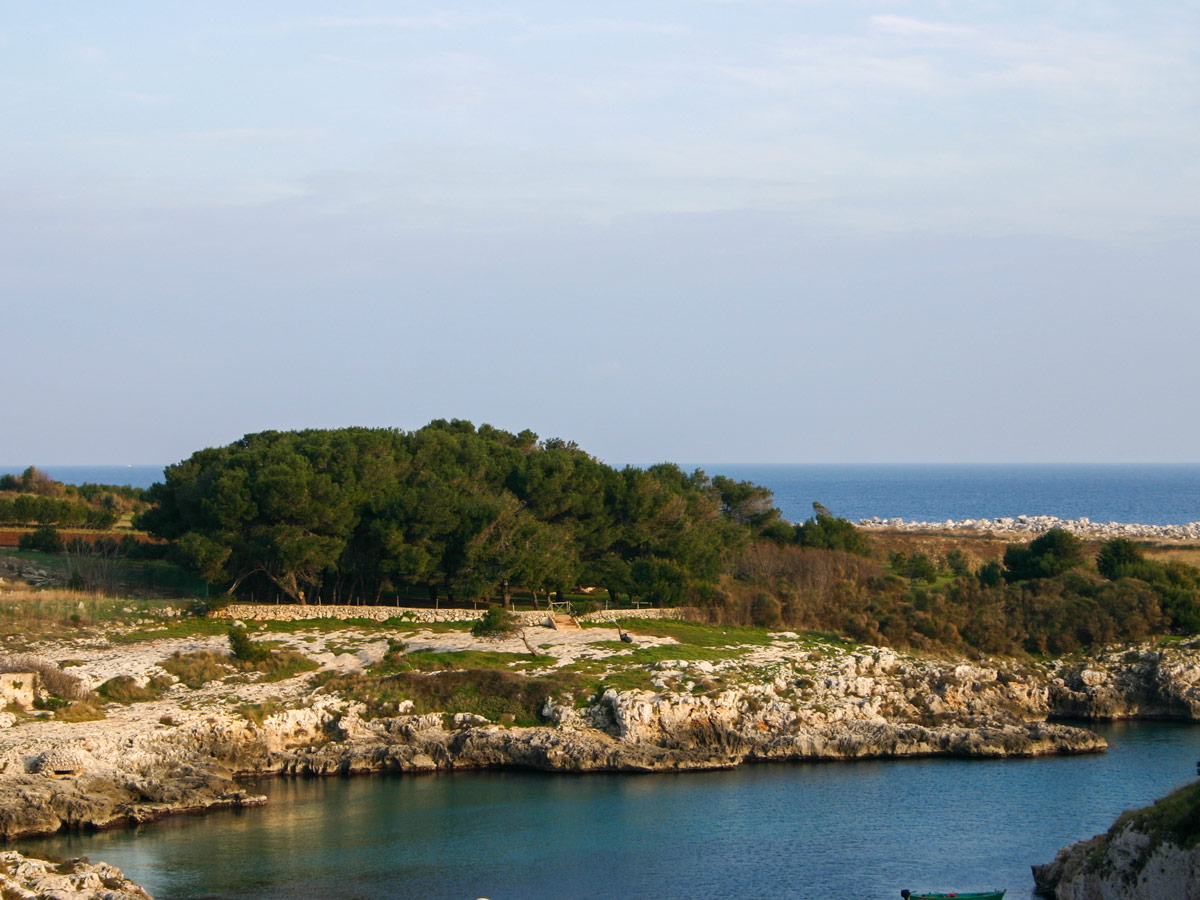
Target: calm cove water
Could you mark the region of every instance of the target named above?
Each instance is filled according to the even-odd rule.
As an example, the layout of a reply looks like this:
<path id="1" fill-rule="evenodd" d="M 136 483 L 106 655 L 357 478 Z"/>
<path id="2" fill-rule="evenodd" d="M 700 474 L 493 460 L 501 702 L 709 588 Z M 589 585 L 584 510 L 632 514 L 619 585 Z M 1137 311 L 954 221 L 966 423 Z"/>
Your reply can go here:
<path id="1" fill-rule="evenodd" d="M 1182 524 L 1200 520 L 1200 464 L 1128 465 L 887 465 L 687 464 L 685 468 L 761 483 L 774 491 L 776 502 L 789 521 L 800 521 L 812 515 L 812 501 L 819 501 L 839 516 L 853 520 L 873 516 L 933 521 L 1038 515 L 1150 524 Z M 162 466 L 40 466 L 54 478 L 73 484 L 92 482 L 146 487 L 162 478 Z M 21 472 L 25 466 L 0 467 L 0 474 Z"/>
<path id="2" fill-rule="evenodd" d="M 962 891 L 1007 887 L 1009 900 L 1031 898 L 1030 864 L 1049 861 L 1060 846 L 1106 829 L 1122 810 L 1145 804 L 1193 778 L 1200 742 L 1200 728 L 1163 722 L 1098 727 L 1112 747 L 1105 755 L 1003 761 L 925 760 L 755 766 L 724 772 L 642 776 L 618 775 L 565 776 L 513 771 L 317 780 L 267 780 L 258 785 L 272 800 L 266 808 L 174 819 L 133 830 L 25 842 L 18 848 L 113 862 L 160 900 L 309 897 L 313 900 L 489 899 L 496 900 L 693 900 L 697 898 L 804 898 L 808 900 L 897 900 L 901 888 Z"/>

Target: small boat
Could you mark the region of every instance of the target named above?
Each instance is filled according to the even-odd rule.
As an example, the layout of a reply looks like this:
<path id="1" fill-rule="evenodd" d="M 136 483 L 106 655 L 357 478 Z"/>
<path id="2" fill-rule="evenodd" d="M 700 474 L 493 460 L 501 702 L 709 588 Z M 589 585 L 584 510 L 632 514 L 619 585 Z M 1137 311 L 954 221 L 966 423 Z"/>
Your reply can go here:
<path id="1" fill-rule="evenodd" d="M 950 900 L 951 897 L 955 900 L 1002 900 L 1006 891 L 1002 890 L 979 892 L 925 892 L 921 891 L 915 892 L 906 889 L 901 891 L 902 900 Z"/>

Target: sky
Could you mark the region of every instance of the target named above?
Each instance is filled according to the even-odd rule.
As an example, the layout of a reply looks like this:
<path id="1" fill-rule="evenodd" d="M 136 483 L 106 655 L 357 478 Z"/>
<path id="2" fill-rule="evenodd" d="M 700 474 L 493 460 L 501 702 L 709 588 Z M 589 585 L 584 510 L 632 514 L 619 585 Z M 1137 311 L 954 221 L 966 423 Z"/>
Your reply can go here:
<path id="1" fill-rule="evenodd" d="M 414 429 L 438 417 L 570 439 L 607 462 L 1200 462 L 1200 365 L 1200 7 L 1195 3 L 747 0 L 579 3 L 261 2 L 0 2 L 0 312 L 6 413 L 0 421 L 0 464 L 166 464 L 257 430 L 360 425 Z"/>

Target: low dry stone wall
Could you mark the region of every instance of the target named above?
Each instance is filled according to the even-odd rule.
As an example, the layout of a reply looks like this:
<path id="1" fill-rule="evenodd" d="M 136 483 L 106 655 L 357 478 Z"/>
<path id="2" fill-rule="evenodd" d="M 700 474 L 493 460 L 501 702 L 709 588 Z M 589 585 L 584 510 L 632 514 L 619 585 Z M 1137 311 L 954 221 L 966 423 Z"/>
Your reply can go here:
<path id="1" fill-rule="evenodd" d="M 211 617 L 251 621 L 297 621 L 315 619 L 364 619 L 380 622 L 394 618 L 416 623 L 455 622 L 473 621 L 480 618 L 485 610 L 449 608 L 445 609 L 415 608 L 395 606 L 262 604 L 232 604 L 211 613 Z M 543 624 L 547 618 L 547 613 L 522 613 L 515 613 L 522 624 L 528 625 Z"/>
<path id="2" fill-rule="evenodd" d="M 209 614 L 214 618 L 247 621 L 297 621 L 315 619 L 366 619 L 379 622 L 394 618 L 417 624 L 474 621 L 484 614 L 484 609 L 436 609 L 393 606 L 267 604 L 232 604 Z M 599 610 L 579 617 L 582 622 L 611 622 L 621 618 L 674 619 L 694 620 L 700 615 L 695 608 L 680 607 L 671 609 L 656 608 Z M 524 611 L 513 613 L 522 626 L 548 625 L 549 613 L 535 611 Z"/>
<path id="3" fill-rule="evenodd" d="M 580 616 L 578 621 L 596 623 L 610 623 L 620 619 L 661 619 L 691 621 L 699 621 L 702 617 L 700 610 L 693 607 L 678 607 L 672 608 L 614 609 L 596 611 Z"/>

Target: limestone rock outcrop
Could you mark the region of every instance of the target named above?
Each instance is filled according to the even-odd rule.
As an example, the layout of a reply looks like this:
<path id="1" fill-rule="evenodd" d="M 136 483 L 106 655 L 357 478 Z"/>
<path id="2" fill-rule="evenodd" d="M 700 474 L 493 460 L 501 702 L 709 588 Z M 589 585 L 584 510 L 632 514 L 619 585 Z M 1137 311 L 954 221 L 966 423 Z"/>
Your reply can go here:
<path id="1" fill-rule="evenodd" d="M 1048 703 L 1055 716 L 1101 720 L 1131 718 L 1200 721 L 1200 642 L 1191 641 L 1183 644 L 1158 646 L 1152 645 L 1103 653 L 1084 662 L 1060 663 L 1052 670 L 1048 688 Z"/>
<path id="2" fill-rule="evenodd" d="M 1200 846 L 1195 824 L 1200 818 L 1200 786 L 1193 784 L 1143 810 L 1123 814 L 1108 832 L 1062 848 L 1051 863 L 1032 867 L 1038 895 L 1064 900 L 1200 900 Z"/>
<path id="3" fill-rule="evenodd" d="M 57 863 L 27 857 L 17 852 L 0 852 L 0 895 L 9 900 L 152 900 L 143 889 L 127 879 L 119 869 L 104 863 L 91 864 L 85 857 Z"/>

